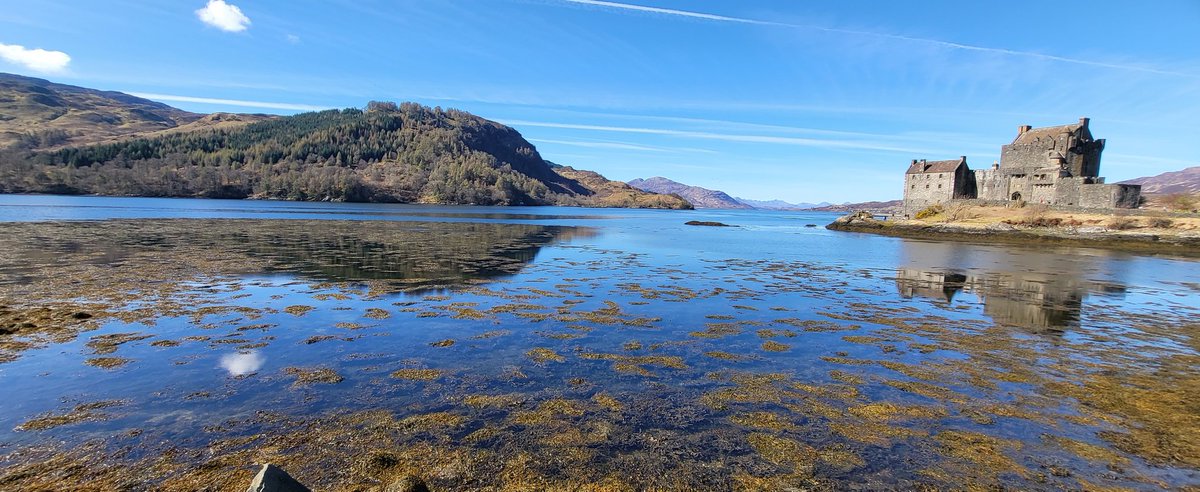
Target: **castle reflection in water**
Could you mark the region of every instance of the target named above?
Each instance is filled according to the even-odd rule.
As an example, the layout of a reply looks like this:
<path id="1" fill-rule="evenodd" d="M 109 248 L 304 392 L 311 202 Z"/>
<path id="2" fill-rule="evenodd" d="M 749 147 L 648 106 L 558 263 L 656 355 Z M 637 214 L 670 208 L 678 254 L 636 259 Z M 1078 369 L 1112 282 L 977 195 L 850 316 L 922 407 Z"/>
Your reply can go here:
<path id="1" fill-rule="evenodd" d="M 983 304 L 984 314 L 1000 324 L 1017 326 L 1039 332 L 1058 332 L 1079 327 L 1081 312 L 1089 295 L 1125 297 L 1125 262 L 1114 261 L 1116 253 L 1090 250 L 1064 254 L 1064 251 L 1044 252 L 1035 250 L 948 243 L 906 241 L 895 280 L 899 294 L 904 298 L 923 297 L 951 306 L 961 294 L 972 295 Z M 1004 271 L 993 270 L 1003 265 Z"/>

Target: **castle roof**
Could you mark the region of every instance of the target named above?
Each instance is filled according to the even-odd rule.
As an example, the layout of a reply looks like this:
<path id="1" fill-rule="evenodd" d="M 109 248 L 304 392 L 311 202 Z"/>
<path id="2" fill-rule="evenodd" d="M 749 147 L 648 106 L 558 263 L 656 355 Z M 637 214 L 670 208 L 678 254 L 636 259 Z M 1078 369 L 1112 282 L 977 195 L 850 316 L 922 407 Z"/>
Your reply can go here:
<path id="1" fill-rule="evenodd" d="M 1065 133 L 1069 133 L 1073 134 L 1088 127 L 1089 118 L 1081 118 L 1078 123 L 1038 128 L 1032 128 L 1028 126 L 1021 127 L 1017 136 L 1012 143 L 1015 144 L 1026 144 L 1048 138 L 1053 139 Z"/>
<path id="2" fill-rule="evenodd" d="M 953 160 L 932 161 L 920 160 L 913 160 L 905 174 L 940 173 L 954 173 L 958 167 L 966 164 L 966 156 Z"/>

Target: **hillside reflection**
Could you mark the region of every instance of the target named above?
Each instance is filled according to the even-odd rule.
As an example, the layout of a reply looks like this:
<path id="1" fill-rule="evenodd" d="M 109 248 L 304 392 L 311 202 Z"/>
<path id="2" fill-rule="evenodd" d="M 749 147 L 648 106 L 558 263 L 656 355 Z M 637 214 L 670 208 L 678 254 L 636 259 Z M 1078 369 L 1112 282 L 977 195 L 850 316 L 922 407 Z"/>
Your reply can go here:
<path id="1" fill-rule="evenodd" d="M 203 261 L 204 269 L 233 274 L 292 274 L 304 280 L 338 282 L 391 281 L 411 287 L 424 283 L 438 286 L 512 275 L 534 260 L 542 247 L 573 238 L 595 235 L 593 229 L 522 224 L 446 222 L 334 221 L 312 220 L 167 220 L 120 220 L 70 223 L 10 224 L 0 244 L 9 244 L 10 261 L 0 262 L 0 283 L 22 283 L 39 270 L 66 262 L 111 265 L 153 259 L 156 263 L 191 264 Z"/>
<path id="2" fill-rule="evenodd" d="M 1014 251 L 961 244 L 908 242 L 902 249 L 902 262 L 896 276 L 897 290 L 903 298 L 924 297 L 952 306 L 960 294 L 974 295 L 984 306 L 984 314 L 997 323 L 1022 327 L 1035 331 L 1055 333 L 1080 326 L 1080 316 L 1089 296 L 1098 295 L 1123 297 L 1126 290 L 1123 271 L 1113 270 L 1118 262 L 1111 262 L 1105 253 L 1070 256 L 1018 250 Z M 996 265 L 1003 265 L 1005 270 L 992 270 Z"/>

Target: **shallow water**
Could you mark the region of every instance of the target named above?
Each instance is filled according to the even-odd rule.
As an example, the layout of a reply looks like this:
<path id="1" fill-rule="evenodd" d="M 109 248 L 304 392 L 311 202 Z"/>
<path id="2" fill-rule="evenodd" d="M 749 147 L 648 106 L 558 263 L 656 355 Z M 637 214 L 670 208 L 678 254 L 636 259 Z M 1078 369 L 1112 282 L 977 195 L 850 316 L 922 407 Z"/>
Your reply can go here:
<path id="1" fill-rule="evenodd" d="M 0 329 L 9 323 L 17 333 L 0 336 L 0 454 L 0 488 L 39 484 L 49 465 L 71 464 L 75 480 L 131 488 L 243 487 L 255 463 L 275 461 L 308 483 L 336 490 L 370 486 L 400 473 L 418 473 L 438 488 L 564 488 L 584 484 L 607 488 L 721 489 L 962 487 L 1069 488 L 1111 486 L 1141 489 L 1175 488 L 1200 482 L 1200 342 L 1200 266 L 1194 261 L 1081 248 L 1000 246 L 911 240 L 825 231 L 832 214 L 741 211 L 674 211 L 422 206 L 0 195 Z M 684 226 L 688 220 L 717 220 L 738 228 Z M 137 478 L 108 465 L 139 467 Z"/>

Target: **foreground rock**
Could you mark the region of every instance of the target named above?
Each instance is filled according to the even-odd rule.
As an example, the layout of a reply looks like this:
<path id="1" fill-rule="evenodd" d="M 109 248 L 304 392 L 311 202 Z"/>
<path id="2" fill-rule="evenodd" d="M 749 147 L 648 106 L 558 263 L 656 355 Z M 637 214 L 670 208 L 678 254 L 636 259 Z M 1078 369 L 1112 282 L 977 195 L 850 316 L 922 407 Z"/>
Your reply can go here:
<path id="1" fill-rule="evenodd" d="M 292 477 L 281 468 L 272 464 L 265 464 L 253 480 L 246 492 L 311 492 L 311 490 Z M 423 480 L 415 476 L 406 475 L 384 487 L 383 492 L 429 492 L 429 489 Z"/>
<path id="2" fill-rule="evenodd" d="M 719 227 L 732 227 L 731 225 L 713 221 L 689 221 L 685 223 L 685 225 L 694 226 Z"/>
<path id="3" fill-rule="evenodd" d="M 246 492 L 312 492 L 308 488 L 293 478 L 282 469 L 272 464 L 265 464 L 260 471 L 255 477 Z"/>
<path id="4" fill-rule="evenodd" d="M 405 476 L 387 486 L 384 490 L 384 492 L 429 492 L 429 489 L 421 479 L 417 477 L 409 475 L 410 476 Z"/>

